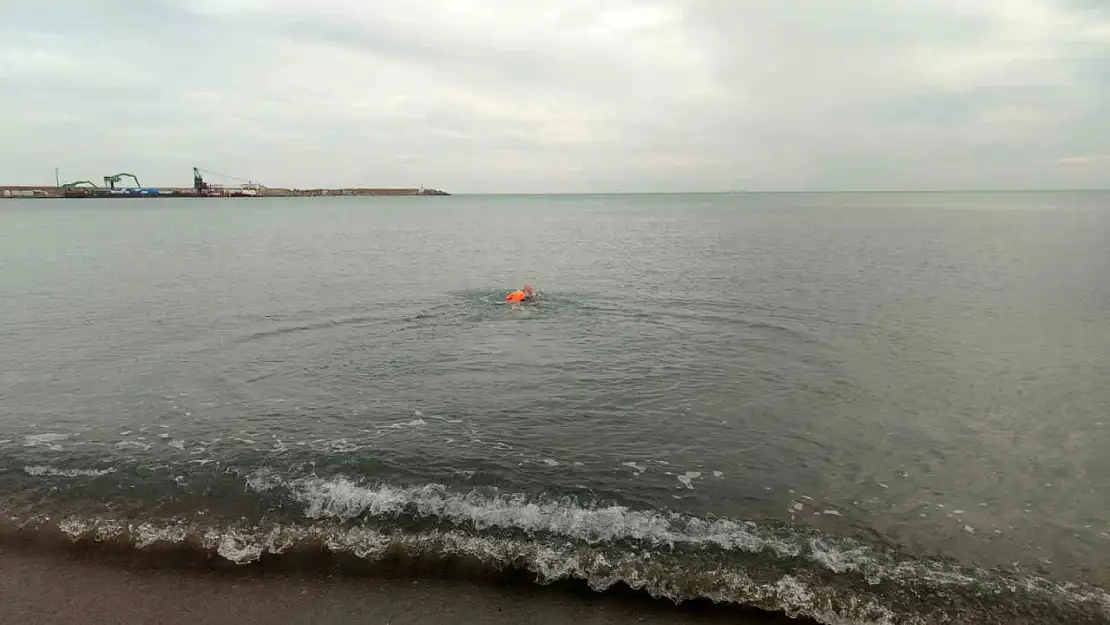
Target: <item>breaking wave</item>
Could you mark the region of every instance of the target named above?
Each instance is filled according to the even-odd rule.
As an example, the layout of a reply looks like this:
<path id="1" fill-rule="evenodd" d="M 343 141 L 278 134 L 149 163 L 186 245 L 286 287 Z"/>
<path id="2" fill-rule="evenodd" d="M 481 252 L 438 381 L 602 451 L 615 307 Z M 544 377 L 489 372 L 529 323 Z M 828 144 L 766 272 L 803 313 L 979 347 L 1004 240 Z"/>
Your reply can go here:
<path id="1" fill-rule="evenodd" d="M 104 469 L 59 469 L 54 467 L 43 465 L 28 465 L 24 467 L 25 473 L 31 476 L 73 477 L 96 477 L 113 473 L 117 470 L 112 467 Z"/>
<path id="2" fill-rule="evenodd" d="M 298 566 L 346 566 L 375 570 L 460 571 L 493 575 L 526 574 L 541 585 L 561 580 L 582 581 L 598 592 L 621 585 L 678 602 L 703 599 L 808 617 L 823 623 L 1101 623 L 1110 621 L 1110 595 L 1098 588 L 1055 582 L 1010 571 L 972 569 L 941 561 L 908 558 L 884 547 L 789 526 L 581 503 L 572 498 L 546 498 L 502 493 L 493 488 L 458 492 L 441 485 L 401 486 L 360 482 L 344 476 L 286 479 L 271 470 L 259 470 L 245 476 L 244 489 L 268 500 L 274 521 L 221 521 L 215 515 L 199 513 L 188 518 L 135 519 L 107 516 L 82 516 L 10 518 L 4 528 L 5 539 L 60 540 L 63 545 L 119 548 L 155 557 L 169 551 L 209 565 L 296 562 Z"/>

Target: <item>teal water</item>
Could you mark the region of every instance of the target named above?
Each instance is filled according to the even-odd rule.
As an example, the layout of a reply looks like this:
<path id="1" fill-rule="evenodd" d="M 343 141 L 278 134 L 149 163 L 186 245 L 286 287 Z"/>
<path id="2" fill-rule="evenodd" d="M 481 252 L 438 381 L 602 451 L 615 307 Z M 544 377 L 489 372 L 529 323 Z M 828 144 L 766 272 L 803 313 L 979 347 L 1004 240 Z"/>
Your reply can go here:
<path id="1" fill-rule="evenodd" d="M 600 590 L 620 582 L 675 599 L 710 598 L 811 616 L 822 622 L 1107 622 L 1110 556 L 1110 386 L 1110 193 L 973 194 L 776 194 L 186 200 L 8 200 L 0 207 L 0 502 L 12 528 L 133 545 L 188 544 L 238 563 L 316 543 L 369 560 L 400 552 L 531 570 L 539 580 L 582 578 Z M 500 298 L 527 281 L 544 295 L 536 305 L 508 306 Z"/>

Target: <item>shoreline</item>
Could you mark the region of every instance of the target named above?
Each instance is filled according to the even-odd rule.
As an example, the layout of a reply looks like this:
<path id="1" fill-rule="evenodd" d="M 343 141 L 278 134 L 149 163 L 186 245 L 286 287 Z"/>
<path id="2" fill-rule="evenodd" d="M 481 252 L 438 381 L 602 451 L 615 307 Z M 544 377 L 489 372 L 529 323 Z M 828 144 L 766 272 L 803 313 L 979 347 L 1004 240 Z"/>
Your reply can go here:
<path id="1" fill-rule="evenodd" d="M 168 568 L 92 558 L 90 552 L 44 553 L 0 544 L 0 603 L 11 622 L 72 624 L 135 623 L 238 625 L 281 623 L 313 623 L 322 624 L 364 622 L 416 625 L 481 622 L 487 625 L 534 623 L 538 625 L 611 623 L 733 625 L 776 625 L 814 623 L 742 607 L 694 601 L 677 605 L 629 590 L 595 592 L 579 584 L 536 585 L 510 581 L 466 580 L 404 576 L 355 576 L 264 571 L 253 567 L 229 571 Z"/>
<path id="2" fill-rule="evenodd" d="M 167 198 L 287 197 L 349 197 L 414 196 L 423 197 L 452 195 L 439 189 L 419 187 L 339 187 L 335 188 L 321 187 L 305 188 L 283 187 L 267 187 L 259 185 L 245 185 L 238 187 L 210 186 L 199 181 L 195 187 L 178 187 L 166 186 L 110 188 L 94 186 L 55 185 L 0 185 L 0 199 L 118 199 L 139 198 L 144 199 Z"/>

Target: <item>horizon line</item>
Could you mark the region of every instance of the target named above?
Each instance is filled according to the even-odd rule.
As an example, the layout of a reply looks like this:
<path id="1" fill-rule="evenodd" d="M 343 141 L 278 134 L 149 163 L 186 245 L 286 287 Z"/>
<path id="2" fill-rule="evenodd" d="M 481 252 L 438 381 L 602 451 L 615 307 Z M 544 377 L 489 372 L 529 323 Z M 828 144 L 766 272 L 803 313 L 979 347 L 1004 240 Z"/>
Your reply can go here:
<path id="1" fill-rule="evenodd" d="M 418 189 L 437 190 L 446 192 L 452 196 L 469 195 L 506 196 L 531 196 L 618 195 L 711 195 L 806 194 L 927 194 L 964 193 L 1043 193 L 1066 192 L 1110 192 L 1110 187 L 1072 188 L 970 188 L 966 189 L 950 188 L 927 189 L 763 189 L 709 190 L 672 190 L 650 191 L 623 190 L 619 191 L 451 191 L 434 187 L 418 187 L 312 186 L 300 187 L 281 187 L 284 188 L 332 190 L 359 189 Z M 36 185 L 32 184 L 4 185 L 0 184 L 0 188 L 9 189 L 19 188 L 26 189 L 51 189 L 59 187 L 51 184 Z M 175 186 L 148 185 L 154 188 L 179 188 Z"/>
<path id="2" fill-rule="evenodd" d="M 467 191 L 450 192 L 452 196 L 471 195 L 606 195 L 692 195 L 696 194 L 713 195 L 772 194 L 840 194 L 874 193 L 895 194 L 954 193 L 1042 193 L 1065 192 L 1110 192 L 1110 187 L 1104 188 L 1025 188 L 935 189 L 893 190 L 885 189 L 806 190 L 790 190 L 786 189 L 774 190 L 765 189 L 755 190 L 711 191 L 680 190 L 672 191 L 560 191 L 556 192 L 544 191 L 525 192 Z"/>

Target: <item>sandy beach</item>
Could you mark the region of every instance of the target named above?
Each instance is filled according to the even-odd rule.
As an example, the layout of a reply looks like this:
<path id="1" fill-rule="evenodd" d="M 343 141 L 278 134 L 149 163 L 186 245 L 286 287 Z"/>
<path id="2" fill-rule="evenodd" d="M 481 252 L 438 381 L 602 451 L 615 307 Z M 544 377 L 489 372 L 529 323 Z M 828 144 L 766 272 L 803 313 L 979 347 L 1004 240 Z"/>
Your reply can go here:
<path id="1" fill-rule="evenodd" d="M 584 589 L 439 580 L 265 574 L 260 572 L 228 573 L 130 567 L 119 564 L 104 564 L 78 557 L 4 549 L 0 551 L 0 609 L 5 622 L 27 624 L 150 624 L 167 625 L 204 623 L 208 625 L 372 623 L 386 625 L 417 625 L 439 623 L 530 624 L 600 624 L 604 623 L 671 624 L 763 624 L 804 622 L 711 604 L 680 604 L 627 594 L 594 593 Z"/>

